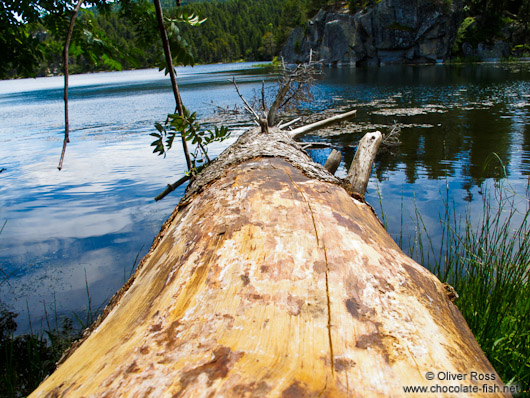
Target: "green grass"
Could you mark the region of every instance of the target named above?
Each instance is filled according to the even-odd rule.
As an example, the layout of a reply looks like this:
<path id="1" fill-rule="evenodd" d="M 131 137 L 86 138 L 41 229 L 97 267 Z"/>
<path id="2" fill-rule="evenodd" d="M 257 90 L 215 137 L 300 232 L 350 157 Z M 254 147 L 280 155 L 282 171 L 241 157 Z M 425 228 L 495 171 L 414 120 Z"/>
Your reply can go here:
<path id="1" fill-rule="evenodd" d="M 461 217 L 457 217 L 454 205 L 449 204 L 449 191 L 445 200 L 445 212 L 440 218 L 440 227 L 442 231 L 442 241 L 439 246 L 433 243 L 418 210 L 415 215 L 416 233 L 413 246 L 404 249 L 437 275 L 440 280 L 453 286 L 459 295 L 456 304 L 462 313 L 482 349 L 502 379 L 507 384 L 517 385 L 524 393 L 518 396 L 530 396 L 530 330 L 530 201 L 514 193 L 503 181 L 491 192 L 483 192 L 483 214 L 478 217 L 468 211 Z M 526 211 L 517 211 L 517 202 L 526 201 Z"/>
<path id="2" fill-rule="evenodd" d="M 80 331 L 75 329 L 70 319 L 65 319 L 60 327 L 47 330 L 41 333 L 31 333 L 18 336 L 13 336 L 17 326 L 15 320 L 16 314 L 1 307 L 0 312 L 0 397 L 15 398 L 27 396 L 39 385 L 41 381 L 55 369 L 56 363 L 61 357 L 64 351 L 70 346 L 72 342 L 80 337 Z"/>
<path id="3" fill-rule="evenodd" d="M 31 323 L 31 316 L 29 323 L 30 333 L 15 336 L 17 325 L 16 320 L 17 314 L 8 310 L 0 300 L 0 398 L 17 398 L 27 396 L 50 374 L 55 370 L 56 364 L 61 358 L 63 354 L 74 342 L 82 337 L 82 332 L 93 324 L 99 314 L 103 312 L 104 303 L 95 309 L 92 305 L 92 299 L 89 289 L 88 280 L 85 269 L 85 286 L 87 297 L 87 309 L 83 314 L 74 312 L 71 317 L 58 318 L 56 305 L 54 308 L 54 324 L 53 328 L 44 302 L 44 309 L 46 325 L 42 331 L 34 332 Z M 138 252 L 130 269 L 124 268 L 124 284 L 133 273 L 137 266 L 143 246 Z M 0 285 L 4 282 L 8 283 L 9 276 L 0 268 Z M 5 227 L 6 221 L 0 229 L 0 235 Z M 28 305 L 28 316 L 31 310 Z"/>

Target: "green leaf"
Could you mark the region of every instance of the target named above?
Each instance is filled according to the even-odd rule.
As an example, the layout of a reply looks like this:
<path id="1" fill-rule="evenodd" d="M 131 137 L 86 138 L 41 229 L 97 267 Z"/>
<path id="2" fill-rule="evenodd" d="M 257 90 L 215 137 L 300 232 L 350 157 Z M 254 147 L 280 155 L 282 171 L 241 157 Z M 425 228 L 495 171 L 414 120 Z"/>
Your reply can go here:
<path id="1" fill-rule="evenodd" d="M 154 125 L 157 130 L 161 133 L 165 132 L 165 128 L 159 123 L 157 122 L 156 121 Z"/>

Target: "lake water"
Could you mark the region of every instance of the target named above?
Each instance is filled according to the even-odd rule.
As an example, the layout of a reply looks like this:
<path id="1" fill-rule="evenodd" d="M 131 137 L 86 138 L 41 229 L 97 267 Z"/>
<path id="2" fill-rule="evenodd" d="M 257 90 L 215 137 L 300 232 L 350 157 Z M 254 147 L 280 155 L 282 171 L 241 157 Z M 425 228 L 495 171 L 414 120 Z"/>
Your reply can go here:
<path id="1" fill-rule="evenodd" d="M 45 324 L 44 313 L 71 316 L 74 312 L 82 317 L 88 306 L 87 286 L 93 309 L 103 306 L 128 278 L 137 259 L 146 253 L 164 221 L 178 202 L 184 191 L 183 186 L 160 202 L 154 202 L 153 197 L 184 174 L 185 164 L 178 145 L 164 158 L 152 154 L 151 142 L 154 122 L 163 120 L 174 108 L 169 79 L 154 69 L 72 76 L 70 94 L 71 142 L 68 146 L 63 171 L 57 171 L 63 135 L 62 77 L 54 77 L 0 82 L 0 169 L 5 168 L 0 174 L 0 228 L 6 223 L 0 235 L 0 300 L 10 309 L 18 313 L 19 332 L 29 330 L 29 317 L 35 330 Z M 382 204 L 389 231 L 396 240 L 403 238 L 405 248 L 417 225 L 409 219 L 417 208 L 435 243 L 439 237 L 439 213 L 443 212 L 447 186 L 458 213 L 480 214 L 482 210 L 482 192 L 493 185 L 500 174 L 499 162 L 484 167 L 486 160 L 494 151 L 505 165 L 510 189 L 516 193 L 516 206 L 526 210 L 528 180 L 530 172 L 530 64 L 484 64 L 480 65 L 390 66 L 373 69 L 326 69 L 314 91 L 315 100 L 305 106 L 306 112 L 337 108 L 356 108 L 359 114 L 354 121 L 326 134 L 309 136 L 303 139 L 326 141 L 342 149 L 345 156 L 337 175 L 344 176 L 354 153 L 353 147 L 364 132 L 376 129 L 387 132 L 396 121 L 401 128 L 401 146 L 378 157 L 368 188 L 367 199 L 380 213 Z M 178 79 L 185 105 L 207 120 L 220 107 L 242 106 L 230 80 L 235 76 L 245 97 L 251 99 L 264 81 L 271 83 L 275 77 L 264 70 L 245 63 L 178 68 Z M 211 148 L 209 153 L 217 155 L 251 124 L 245 114 L 230 122 L 232 138 Z M 330 149 L 310 151 L 316 161 L 324 163 Z"/>

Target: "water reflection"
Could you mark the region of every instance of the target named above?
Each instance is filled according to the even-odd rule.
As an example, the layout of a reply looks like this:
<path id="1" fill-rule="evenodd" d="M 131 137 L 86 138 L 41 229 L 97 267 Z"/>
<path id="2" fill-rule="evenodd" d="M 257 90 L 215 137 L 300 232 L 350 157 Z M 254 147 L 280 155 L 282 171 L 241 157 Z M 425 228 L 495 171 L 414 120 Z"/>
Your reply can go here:
<path id="1" fill-rule="evenodd" d="M 162 120 L 175 108 L 169 82 L 161 73 L 151 70 L 76 76 L 72 77 L 71 106 L 72 139 L 62 173 L 56 171 L 63 135 L 62 78 L 53 78 L 0 82 L 0 168 L 7 168 L 0 175 L 0 221 L 8 220 L 0 239 L 0 268 L 10 275 L 9 281 L 0 286 L 1 299 L 21 315 L 18 319 L 22 331 L 28 328 L 26 299 L 32 312 L 33 325 L 41 323 L 44 305 L 51 311 L 55 299 L 59 313 L 70 314 L 87 306 L 87 283 L 94 307 L 102 304 L 124 283 L 138 253 L 143 255 L 184 191 L 184 187 L 158 204 L 151 199 L 167 184 L 179 178 L 186 168 L 178 147 L 165 159 L 154 156 L 149 147 L 153 122 Z M 414 244 L 414 213 L 419 210 L 434 242 L 441 241 L 438 226 L 444 200 L 455 200 L 455 208 L 480 213 L 482 204 L 481 192 L 501 175 L 502 169 L 498 160 L 484 166 L 493 151 L 503 163 L 513 189 L 525 196 L 530 167 L 530 65 L 477 65 L 472 66 L 443 66 L 385 67 L 374 69 L 326 69 L 324 77 L 315 90 L 315 100 L 307 106 L 308 110 L 321 111 L 331 107 L 357 108 L 358 115 L 354 123 L 346 125 L 339 134 L 305 138 L 328 141 L 344 149 L 344 159 L 338 174 L 343 177 L 353 157 L 355 143 L 366 131 L 377 128 L 386 133 L 395 122 L 401 126 L 401 144 L 396 150 L 383 152 L 378 158 L 369 184 L 367 198 L 380 213 L 378 203 L 382 203 L 390 234 L 406 247 Z M 179 79 L 185 104 L 206 118 L 218 107 L 230 107 L 241 102 L 228 79 L 235 76 L 245 97 L 251 99 L 263 80 L 276 79 L 264 70 L 253 68 L 248 64 L 232 64 L 179 69 Z M 210 149 L 215 157 L 248 126 L 247 116 L 241 115 L 243 122 L 235 123 L 234 138 Z M 324 163 L 330 149 L 310 151 L 316 161 Z"/>
<path id="2" fill-rule="evenodd" d="M 328 71 L 323 91 L 329 99 L 332 93 L 335 101 L 339 98 L 350 107 L 358 109 L 357 124 L 378 126 L 386 133 L 394 123 L 402 126 L 401 138 L 402 144 L 394 153 L 380 156 L 376 165 L 376 174 L 381 182 L 388 177 L 390 171 L 404 170 L 407 183 L 414 183 L 420 178 L 438 179 L 457 176 L 466 187 L 481 185 L 485 179 L 502 176 L 500 162 L 504 165 L 507 174 L 511 176 L 514 166 L 517 173 L 529 174 L 527 163 L 514 165 L 511 158 L 521 150 L 527 151 L 528 147 L 518 148 L 515 141 L 517 129 L 527 131 L 529 116 L 530 69 L 528 65 L 476 65 L 472 66 L 424 66 L 420 67 L 402 66 L 373 69 L 332 69 Z M 360 138 L 360 133 L 335 138 L 344 145 L 352 145 Z M 499 159 L 486 167 L 485 162 L 494 152 Z M 351 160 L 352 152 L 346 151 L 346 164 Z"/>

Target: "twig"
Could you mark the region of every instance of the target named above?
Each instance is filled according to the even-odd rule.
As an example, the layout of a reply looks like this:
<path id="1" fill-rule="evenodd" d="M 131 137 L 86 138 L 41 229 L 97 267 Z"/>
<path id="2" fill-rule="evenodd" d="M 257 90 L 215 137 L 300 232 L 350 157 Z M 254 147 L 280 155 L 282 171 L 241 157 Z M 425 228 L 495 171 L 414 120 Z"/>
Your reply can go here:
<path id="1" fill-rule="evenodd" d="M 348 120 L 355 117 L 357 110 L 353 110 L 348 112 L 331 117 L 308 125 L 300 127 L 289 132 L 292 138 L 296 138 L 303 135 L 316 130 L 321 129 L 330 125 L 343 121 Z"/>
<path id="2" fill-rule="evenodd" d="M 155 201 L 158 201 L 162 199 L 170 193 L 189 180 L 190 180 L 191 176 L 187 175 L 186 175 L 174 183 L 172 184 L 168 184 L 165 190 L 159 194 L 155 197 Z"/>
<path id="3" fill-rule="evenodd" d="M 261 97 L 262 103 L 262 109 L 264 114 L 266 114 L 267 110 L 267 108 L 265 98 L 265 83 L 263 79 L 262 84 L 262 92 L 261 90 L 262 99 Z"/>
<path id="4" fill-rule="evenodd" d="M 58 168 L 59 172 L 62 168 L 67 144 L 70 142 L 69 137 L 69 124 L 68 101 L 68 91 L 69 69 L 68 56 L 69 58 L 69 48 L 77 15 L 84 0 L 79 0 L 75 7 L 70 21 L 69 28 L 67 34 L 63 51 L 64 71 L 64 94 L 65 116 L 65 131 L 64 135 L 63 146 L 59 163 Z"/>
<path id="5" fill-rule="evenodd" d="M 268 125 L 272 127 L 274 124 L 277 111 L 280 107 L 281 102 L 288 92 L 290 88 L 291 84 L 291 80 L 289 77 L 281 88 L 280 88 L 274 101 L 269 110 L 267 118 L 268 122 Z"/>
<path id="6" fill-rule="evenodd" d="M 306 143 L 302 143 L 301 145 L 302 149 L 306 150 L 311 149 L 316 149 L 331 148 L 335 148 L 336 146 L 332 144 L 328 143 L 320 142 L 308 142 Z"/>
<path id="7" fill-rule="evenodd" d="M 399 124 L 395 121 L 390 132 L 386 134 L 383 135 L 383 139 L 381 145 L 384 147 L 394 147 L 400 145 L 401 143 L 399 136 L 401 131 L 401 128 Z"/>
<path id="8" fill-rule="evenodd" d="M 276 115 L 280 109 L 285 109 L 286 105 L 292 101 L 297 103 L 311 99 L 312 95 L 310 88 L 312 84 L 316 81 L 316 77 L 319 73 L 317 66 L 318 62 L 313 62 L 311 58 L 310 63 L 301 64 L 297 65 L 295 69 L 289 69 L 282 60 L 283 71 L 279 89 L 274 101 L 269 110 L 267 118 L 269 126 L 273 126 L 275 123 Z"/>
<path id="9" fill-rule="evenodd" d="M 257 114 L 243 97 L 235 80 L 235 78 L 231 81 L 234 85 L 239 96 L 242 100 L 244 102 L 245 108 L 248 112 L 254 116 L 255 120 L 254 119 L 255 124 L 259 126 L 259 122 L 260 118 L 259 117 Z"/>

